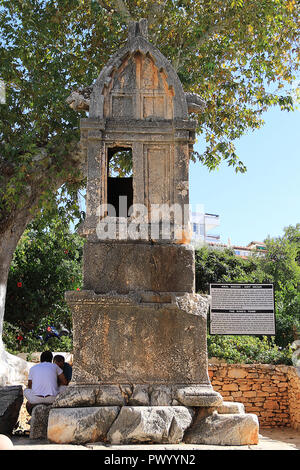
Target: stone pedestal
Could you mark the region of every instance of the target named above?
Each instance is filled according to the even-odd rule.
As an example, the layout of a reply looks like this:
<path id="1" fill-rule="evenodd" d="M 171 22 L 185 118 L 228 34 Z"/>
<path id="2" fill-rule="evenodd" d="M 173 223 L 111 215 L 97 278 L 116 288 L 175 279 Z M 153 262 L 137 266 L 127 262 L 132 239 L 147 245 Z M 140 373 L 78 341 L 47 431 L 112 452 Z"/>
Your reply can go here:
<path id="1" fill-rule="evenodd" d="M 104 441 L 114 444 L 155 443 L 175 444 L 184 443 L 222 445 L 249 445 L 258 443 L 258 421 L 256 415 L 250 414 L 245 414 L 243 405 L 239 403 L 223 402 L 219 394 L 215 394 L 213 401 L 212 394 L 206 395 L 206 391 L 202 390 L 202 402 L 200 406 L 200 390 L 198 389 L 199 406 L 184 406 L 178 399 L 186 399 L 182 389 L 175 388 L 171 389 L 165 386 L 153 386 L 139 385 L 133 386 L 129 384 L 123 386 L 111 385 L 83 385 L 71 386 L 62 392 L 50 408 L 47 437 L 53 443 L 84 444 L 90 442 Z"/>
<path id="2" fill-rule="evenodd" d="M 207 298 L 194 294 L 187 294 L 178 296 L 174 293 L 132 292 L 126 295 L 114 294 L 96 294 L 92 291 L 67 292 L 66 298 L 73 315 L 74 367 L 74 382 L 80 383 L 123 384 L 149 384 L 174 385 L 179 384 L 204 385 L 214 393 L 210 384 L 207 367 L 206 338 L 206 314 L 208 307 Z"/>

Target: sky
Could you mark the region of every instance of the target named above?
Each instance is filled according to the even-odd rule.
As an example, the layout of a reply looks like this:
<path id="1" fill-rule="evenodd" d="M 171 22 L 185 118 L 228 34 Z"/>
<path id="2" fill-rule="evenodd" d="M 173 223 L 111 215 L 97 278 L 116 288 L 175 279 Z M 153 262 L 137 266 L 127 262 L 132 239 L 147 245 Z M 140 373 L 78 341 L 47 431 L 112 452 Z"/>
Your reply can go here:
<path id="1" fill-rule="evenodd" d="M 245 135 L 235 143 L 238 157 L 247 166 L 247 172 L 243 174 L 236 174 L 233 167 L 228 167 L 225 163 L 220 166 L 218 170 L 210 171 L 200 163 L 190 163 L 190 202 L 193 212 L 198 205 L 203 205 L 205 213 L 218 214 L 220 219 L 220 225 L 208 233 L 219 234 L 221 243 L 228 243 L 229 238 L 232 245 L 246 246 L 252 241 L 262 241 L 269 236 L 273 237 L 282 236 L 284 227 L 300 223 L 300 110 L 292 112 L 282 111 L 274 108 L 264 114 L 265 125 L 260 129 Z M 200 141 L 193 146 L 197 151 Z"/>

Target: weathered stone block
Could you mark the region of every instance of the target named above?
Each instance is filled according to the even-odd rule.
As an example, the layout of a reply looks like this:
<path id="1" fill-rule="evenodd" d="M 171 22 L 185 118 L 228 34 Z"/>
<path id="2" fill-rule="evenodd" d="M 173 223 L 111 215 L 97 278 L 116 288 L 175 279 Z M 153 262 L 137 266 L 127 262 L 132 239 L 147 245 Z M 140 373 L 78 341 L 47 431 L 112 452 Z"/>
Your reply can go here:
<path id="1" fill-rule="evenodd" d="M 183 407 L 123 407 L 118 417 L 109 431 L 107 437 L 112 444 L 118 444 L 150 442 L 161 443 L 177 443 L 181 442 L 185 431 L 192 423 L 193 411 Z"/>
<path id="2" fill-rule="evenodd" d="M 255 414 L 219 414 L 215 411 L 211 415 L 199 420 L 196 419 L 194 423 L 187 432 L 184 437 L 184 442 L 191 444 L 200 444 L 225 446 L 230 445 L 245 445 L 258 444 L 259 439 L 258 434 L 259 428 L 258 419 Z"/>
<path id="3" fill-rule="evenodd" d="M 94 290 L 97 293 L 107 293 L 114 291 L 125 295 L 131 291 L 178 292 L 194 292 L 194 250 L 188 246 L 170 244 L 118 243 L 111 244 L 86 242 L 84 249 L 84 290 Z"/>
<path id="4" fill-rule="evenodd" d="M 132 406 L 146 406 L 150 405 L 149 386 L 150 385 L 136 385 L 133 390 L 132 394 L 133 395 L 129 397 L 128 404 Z"/>
<path id="5" fill-rule="evenodd" d="M 206 315 L 208 304 L 207 299 L 196 294 L 189 294 L 173 297 L 171 303 L 141 302 L 141 294 L 123 295 L 115 294 L 97 295 L 91 291 L 69 292 L 67 298 L 73 313 L 74 356 L 73 379 L 76 383 L 127 384 L 125 383 L 142 384 L 210 384 L 207 369 L 206 338 Z"/>
<path id="6" fill-rule="evenodd" d="M 47 435 L 49 440 L 54 443 L 77 444 L 83 444 L 89 442 L 93 442 L 105 440 L 108 431 L 117 416 L 119 412 L 119 407 L 97 407 L 75 408 L 54 408 L 50 411 L 48 423 L 48 431 Z"/>
<path id="7" fill-rule="evenodd" d="M 104 406 L 109 405 L 122 406 L 126 404 L 125 397 L 122 393 L 122 392 L 119 386 L 113 385 L 101 385 L 98 389 L 96 395 L 96 406 Z"/>
<path id="8" fill-rule="evenodd" d="M 150 402 L 151 406 L 170 406 L 172 403 L 172 391 L 170 387 L 159 385 L 161 386 L 157 386 L 151 387 L 151 398 Z"/>
<path id="9" fill-rule="evenodd" d="M 53 404 L 53 407 L 58 408 L 85 407 L 94 406 L 122 406 L 126 403 L 124 395 L 119 386 L 115 385 L 76 385 L 67 387 L 64 391 L 60 392 Z"/>
<path id="10" fill-rule="evenodd" d="M 175 398 L 182 404 L 186 406 L 200 407 L 207 407 L 216 406 L 222 403 L 222 397 L 219 393 L 215 391 L 209 386 L 202 385 L 204 386 L 195 386 L 185 387 L 177 389 Z"/>
<path id="11" fill-rule="evenodd" d="M 230 368 L 228 371 L 228 377 L 242 379 L 240 378 L 245 378 L 247 376 L 247 372 L 244 369 L 240 368 Z"/>
<path id="12" fill-rule="evenodd" d="M 216 409 L 219 414 L 241 414 L 245 413 L 245 409 L 243 403 L 235 402 L 229 402 L 223 401 L 223 403 L 219 405 L 218 405 Z"/>
<path id="13" fill-rule="evenodd" d="M 17 424 L 20 410 L 23 400 L 23 389 L 21 385 L 19 386 L 10 386 L 0 387 L 0 434 L 11 434 L 16 424 Z"/>
<path id="14" fill-rule="evenodd" d="M 47 439 L 48 420 L 51 407 L 52 406 L 48 405 L 40 404 L 33 407 L 32 415 L 30 425 L 30 433 L 29 435 L 30 439 Z"/>

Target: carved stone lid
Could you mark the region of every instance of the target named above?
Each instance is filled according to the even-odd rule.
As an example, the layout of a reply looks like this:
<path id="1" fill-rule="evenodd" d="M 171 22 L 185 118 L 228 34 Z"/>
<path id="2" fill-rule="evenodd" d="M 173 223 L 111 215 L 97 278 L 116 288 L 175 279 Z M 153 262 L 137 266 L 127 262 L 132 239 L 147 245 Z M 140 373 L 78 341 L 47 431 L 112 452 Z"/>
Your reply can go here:
<path id="1" fill-rule="evenodd" d="M 120 117 L 133 117 L 137 119 L 157 118 L 162 119 L 172 119 L 177 118 L 188 119 L 188 109 L 186 97 L 180 81 L 175 70 L 165 56 L 154 46 L 148 41 L 147 20 L 143 19 L 138 22 L 131 22 L 128 31 L 128 39 L 124 47 L 114 54 L 103 68 L 95 83 L 91 94 L 89 110 L 91 118 L 115 118 L 113 110 L 107 107 L 113 108 L 112 99 L 107 96 L 112 94 L 116 103 L 115 108 L 120 109 Z M 151 116 L 151 105 L 154 110 L 153 116 Z M 130 116 L 130 105 L 134 108 Z M 122 115 L 122 105 L 126 114 Z M 133 101 L 130 96 L 134 96 Z"/>

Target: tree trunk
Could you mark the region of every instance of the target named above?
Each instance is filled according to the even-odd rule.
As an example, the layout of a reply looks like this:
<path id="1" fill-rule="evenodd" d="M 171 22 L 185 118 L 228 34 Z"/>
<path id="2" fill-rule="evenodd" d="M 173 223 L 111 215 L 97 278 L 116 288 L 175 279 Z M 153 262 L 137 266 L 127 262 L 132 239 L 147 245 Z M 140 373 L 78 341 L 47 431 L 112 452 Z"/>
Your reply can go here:
<path id="1" fill-rule="evenodd" d="M 0 234 L 0 386 L 22 383 L 26 380 L 28 369 L 28 363 L 14 355 L 8 353 L 5 348 L 2 338 L 6 296 L 8 274 L 13 255 L 20 239 L 27 225 L 33 217 L 29 212 L 18 213 L 14 219 L 14 222 L 8 226 L 6 230 Z"/>
<path id="2" fill-rule="evenodd" d="M 35 155 L 36 169 L 32 169 L 30 174 L 31 178 L 30 183 L 30 196 L 23 198 L 26 200 L 21 209 L 16 208 L 10 213 L 0 214 L 0 257 L 0 386 L 16 383 L 23 383 L 27 376 L 28 368 L 28 362 L 6 352 L 2 339 L 8 274 L 11 262 L 18 243 L 27 226 L 40 210 L 39 206 L 40 199 L 46 188 L 50 191 L 56 192 L 66 180 L 78 183 L 82 181 L 81 173 L 79 176 L 77 170 L 81 170 L 85 163 L 85 152 L 80 143 L 74 140 L 69 146 L 62 166 L 57 167 L 57 172 L 53 171 L 49 172 L 51 162 L 51 158 L 47 155 L 46 151 L 41 151 L 40 154 Z M 3 187 L 3 192 L 5 192 L 5 183 Z M 40 165 L 43 160 L 45 165 Z"/>

